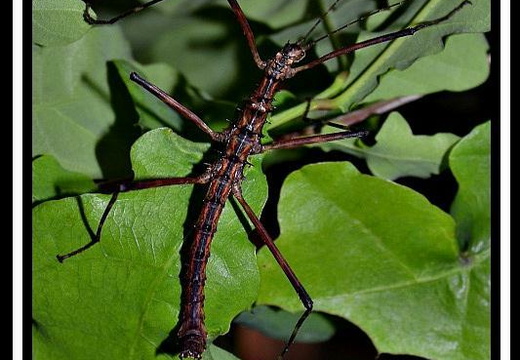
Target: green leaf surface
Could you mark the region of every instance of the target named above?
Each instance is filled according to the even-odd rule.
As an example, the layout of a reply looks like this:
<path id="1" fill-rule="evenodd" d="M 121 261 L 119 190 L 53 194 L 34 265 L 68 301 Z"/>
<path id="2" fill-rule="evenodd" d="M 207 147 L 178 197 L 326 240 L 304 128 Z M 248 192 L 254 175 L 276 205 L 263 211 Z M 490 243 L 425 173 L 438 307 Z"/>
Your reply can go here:
<path id="1" fill-rule="evenodd" d="M 321 145 L 323 149 L 331 149 L 343 151 L 366 159 L 369 168 L 373 174 L 382 178 L 393 180 L 400 177 L 411 176 L 422 178 L 427 178 L 434 174 L 439 174 L 442 168 L 444 156 L 460 137 L 449 133 L 438 133 L 432 136 L 420 135 L 414 135 L 406 120 L 399 114 L 395 112 L 390 114 L 375 138 L 377 143 L 371 147 L 365 146 L 358 146 L 359 142 L 350 139 Z"/>
<path id="2" fill-rule="evenodd" d="M 84 4 L 80 1 L 76 0 L 32 0 L 32 28 L 33 42 L 42 46 L 48 46 L 65 45 L 73 42 L 79 39 L 86 34 L 90 27 L 83 19 Z"/>
<path id="3" fill-rule="evenodd" d="M 127 21 L 125 28 L 128 37 L 137 44 L 139 57 L 145 62 L 166 63 L 184 75 L 189 83 L 211 95 L 220 98 L 226 98 L 221 95 L 230 90 L 241 75 L 237 69 L 242 69 L 241 60 L 237 58 L 237 54 L 246 48 L 240 35 L 240 29 L 235 22 L 231 11 L 224 7 L 218 7 L 197 15 L 181 12 L 173 15 L 159 12 L 143 14 Z M 245 53 L 244 59 L 250 59 L 250 54 Z M 252 61 L 248 63 L 250 70 L 253 66 Z M 150 39 L 150 33 L 155 35 Z M 239 44 L 244 46 L 239 49 Z"/>
<path id="4" fill-rule="evenodd" d="M 205 360 L 238 360 L 238 358 L 226 351 L 212 344 L 208 347 L 208 349 L 203 355 L 202 359 Z"/>
<path id="5" fill-rule="evenodd" d="M 473 253 L 479 253 L 489 248 L 491 219 L 491 153 L 490 148 L 491 124 L 487 122 L 477 127 L 457 144 L 451 152 L 449 157 L 450 167 L 459 185 L 459 190 L 450 211 L 457 222 L 457 233 L 461 248 Z"/>
<path id="6" fill-rule="evenodd" d="M 79 194 L 95 190 L 96 186 L 90 178 L 82 174 L 77 173 L 65 170 L 60 165 L 52 156 L 44 155 L 32 161 L 32 198 L 33 202 L 41 201 L 60 196 Z"/>
<path id="7" fill-rule="evenodd" d="M 288 335 L 293 331 L 295 325 L 302 314 L 294 314 L 278 309 L 273 309 L 267 306 L 257 306 L 250 311 L 243 312 L 236 318 L 234 322 L 257 330 L 269 337 L 283 340 L 287 340 Z M 318 313 L 311 313 L 303 324 L 298 333 L 295 341 L 309 343 L 328 341 L 334 334 L 335 330 L 332 324 L 322 315 Z"/>
<path id="8" fill-rule="evenodd" d="M 33 155 L 52 154 L 65 169 L 83 173 L 94 178 L 104 177 L 120 177 L 128 174 L 129 160 L 123 160 L 138 133 L 132 124 L 138 120 L 129 111 L 120 92 L 120 84 L 108 79 L 112 70 L 107 61 L 114 58 L 131 58 L 130 50 L 118 27 L 96 27 L 78 41 L 65 46 L 46 48 L 33 47 Z"/>
<path id="9" fill-rule="evenodd" d="M 440 52 L 444 47 L 443 38 L 449 34 L 467 32 L 485 31 L 489 26 L 482 14 L 487 14 L 487 21 L 489 21 L 489 2 L 480 0 L 466 6 L 448 20 L 418 32 L 412 36 L 396 40 L 388 44 L 383 44 L 364 49 L 356 53 L 356 61 L 350 68 L 349 77 L 344 85 L 347 89 L 340 94 L 334 101 L 346 109 L 375 89 L 378 77 L 393 68 L 401 70 L 407 68 L 417 59 L 423 56 L 430 55 Z M 405 15 L 401 16 L 401 21 L 411 25 L 438 18 L 450 12 L 454 7 L 454 2 L 429 0 L 421 2 L 415 1 L 411 3 Z M 374 35 L 362 34 L 358 41 L 373 37 Z"/>
<path id="10" fill-rule="evenodd" d="M 183 121 L 181 116 L 158 99 L 137 84 L 130 80 L 130 73 L 136 72 L 147 80 L 160 88 L 165 90 L 173 88 L 177 80 L 177 74 L 171 67 L 165 64 L 153 64 L 146 66 L 139 65 L 138 63 L 121 60 L 115 60 L 114 64 L 123 82 L 127 88 L 134 103 L 136 111 L 139 115 L 139 124 L 144 128 L 150 129 L 167 126 L 173 129 L 181 130 Z"/>
<path id="11" fill-rule="evenodd" d="M 277 241 L 278 246 L 314 300 L 316 310 L 344 317 L 363 329 L 373 341 L 378 351 L 397 354 L 412 354 L 430 359 L 489 359 L 489 252 L 483 251 L 463 261 L 458 247 L 454 220 L 414 191 L 378 178 L 360 174 L 353 166 L 347 163 L 309 165 L 290 175 L 283 185 L 279 207 L 281 235 Z M 265 248 L 258 254 L 261 273 L 261 287 L 258 303 L 276 305 L 291 311 L 301 310 L 302 306 L 287 280 Z"/>
<path id="12" fill-rule="evenodd" d="M 485 81 L 489 74 L 488 44 L 483 34 L 462 34 L 447 38 L 444 51 L 436 54 L 419 59 L 408 68 L 402 71 L 393 70 L 382 76 L 377 88 L 363 100 L 368 103 L 389 98 L 420 94 L 427 94 L 439 91 L 463 91 L 479 85 Z"/>
<path id="13" fill-rule="evenodd" d="M 60 264 L 55 256 L 74 250 L 90 241 L 88 228 L 95 229 L 110 198 L 108 195 L 90 194 L 54 201 L 48 201 L 35 207 L 33 215 L 33 300 L 34 342 L 36 359 L 88 359 L 97 358 L 126 359 L 152 359 L 178 321 L 180 294 L 179 274 L 181 262 L 179 253 L 197 215 L 191 203 L 194 189 L 190 186 L 171 186 L 121 193 L 104 226 L 100 243 Z M 223 212 L 213 244 L 207 272 L 206 293 L 206 323 L 210 338 L 228 332 L 231 320 L 240 312 L 249 308 L 256 297 L 259 279 L 255 259 L 255 248 L 248 240 L 242 224 L 236 218 L 235 208 L 228 203 Z M 132 157 L 137 176 L 143 178 L 171 176 L 184 176 L 192 170 L 193 163 L 201 160 L 204 146 L 194 144 L 175 135 L 168 129 L 159 129 L 142 136 L 132 148 Z M 266 197 L 265 179 L 256 166 L 247 171 L 248 182 L 243 186 L 244 195 L 253 208 L 258 212 Z"/>

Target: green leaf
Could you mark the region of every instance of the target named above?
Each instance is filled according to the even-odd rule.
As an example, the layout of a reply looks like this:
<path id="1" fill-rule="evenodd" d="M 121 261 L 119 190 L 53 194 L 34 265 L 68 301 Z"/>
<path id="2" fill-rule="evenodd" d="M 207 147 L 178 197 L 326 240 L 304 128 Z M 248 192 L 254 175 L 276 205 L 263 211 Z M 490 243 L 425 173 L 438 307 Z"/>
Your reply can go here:
<path id="1" fill-rule="evenodd" d="M 440 52 L 444 47 L 442 39 L 446 36 L 453 33 L 483 31 L 489 28 L 482 16 L 484 11 L 489 22 L 489 12 L 486 12 L 490 2 L 480 0 L 471 5 L 467 5 L 452 17 L 446 21 L 418 32 L 412 36 L 396 40 L 388 44 L 383 44 L 364 49 L 357 53 L 356 61 L 351 67 L 349 77 L 345 84 L 347 88 L 340 96 L 335 99 L 336 103 L 346 109 L 372 91 L 377 85 L 377 78 L 392 68 L 401 70 L 407 68 L 417 59 L 423 56 L 430 55 Z M 436 1 L 425 1 L 423 7 L 419 1 L 411 2 L 407 12 L 400 21 L 407 21 L 411 24 L 415 24 L 440 17 L 450 12 L 454 7 L 454 2 Z M 363 34 L 358 41 L 373 37 L 374 35 Z"/>
<path id="2" fill-rule="evenodd" d="M 241 313 L 235 320 L 236 323 L 255 329 L 272 338 L 287 340 L 288 335 L 293 331 L 295 325 L 302 314 L 294 314 L 278 309 L 276 310 L 266 306 L 258 306 L 249 311 Z M 302 326 L 297 334 L 296 341 L 310 343 L 327 341 L 333 336 L 335 330 L 332 324 L 322 315 L 318 313 L 311 313 Z"/>
<path id="3" fill-rule="evenodd" d="M 491 219 L 491 180 L 490 176 L 491 170 L 490 146 L 491 126 L 489 121 L 477 127 L 454 147 L 449 156 L 450 167 L 459 185 L 459 190 L 450 211 L 457 222 L 457 233 L 461 248 L 473 253 L 479 253 L 489 248 Z"/>
<path id="4" fill-rule="evenodd" d="M 446 41 L 445 49 L 440 53 L 419 59 L 408 68 L 402 71 L 391 71 L 383 76 L 378 86 L 364 101 L 368 103 L 391 98 L 419 94 L 427 94 L 439 91 L 461 91 L 473 88 L 483 83 L 489 75 L 488 44 L 483 34 L 461 34 L 461 35 L 449 37 Z"/>
<path id="5" fill-rule="evenodd" d="M 400 114 L 393 112 L 389 116 L 376 136 L 377 143 L 373 147 L 357 146 L 358 142 L 351 140 L 338 141 L 334 143 L 320 145 L 325 149 L 332 149 L 344 151 L 366 159 L 368 167 L 374 175 L 391 180 L 406 176 L 413 176 L 421 178 L 427 178 L 434 174 L 440 173 L 444 156 L 447 152 L 460 137 L 449 133 L 438 133 L 432 136 L 420 135 L 414 135 L 406 120 Z"/>
<path id="6" fill-rule="evenodd" d="M 39 45 L 46 46 L 66 45 L 78 40 L 86 34 L 90 27 L 83 19 L 84 4 L 80 1 L 76 0 L 32 0 L 32 26 L 33 42 Z"/>
<path id="7" fill-rule="evenodd" d="M 279 207 L 281 234 L 277 244 L 291 266 L 314 300 L 316 310 L 344 317 L 354 323 L 367 333 L 380 353 L 410 354 L 427 358 L 484 360 L 489 358 L 489 253 L 482 252 L 463 262 L 455 235 L 455 224 L 452 218 L 431 204 L 422 196 L 409 189 L 381 179 L 361 174 L 349 163 L 331 163 L 307 166 L 289 176 L 282 189 Z M 258 303 L 275 305 L 291 311 L 301 310 L 302 306 L 296 294 L 266 248 L 258 254 L 261 273 L 261 287 Z"/>
<path id="8" fill-rule="evenodd" d="M 135 83 L 130 80 L 130 74 L 135 71 L 147 80 L 165 91 L 174 87 L 178 80 L 177 73 L 169 66 L 165 64 L 152 64 L 147 66 L 143 66 L 135 62 L 131 62 L 123 60 L 115 60 L 114 64 L 123 82 L 127 88 L 134 103 L 136 111 L 139 115 L 139 123 L 142 127 L 150 129 L 166 126 L 180 131 L 183 121 L 180 115 L 166 105 L 157 98 Z"/>
<path id="9" fill-rule="evenodd" d="M 171 186 L 121 193 L 110 213 L 104 226 L 100 243 L 60 264 L 55 255 L 69 252 L 89 242 L 88 228 L 95 229 L 110 198 L 108 195 L 89 194 L 78 197 L 46 202 L 35 207 L 33 215 L 33 310 L 35 359 L 72 359 L 110 358 L 115 359 L 152 359 L 178 321 L 180 293 L 179 271 L 182 262 L 179 255 L 185 239 L 189 239 L 190 226 L 197 214 L 191 199 L 194 190 L 192 186 Z M 227 204 L 220 219 L 218 231 L 214 239 L 207 271 L 206 294 L 206 325 L 211 339 L 228 331 L 231 320 L 240 312 L 250 307 L 256 297 L 259 279 L 255 258 L 255 247 L 249 242 L 242 223 L 237 221 L 234 207 Z M 145 178 L 171 176 L 183 176 L 192 171 L 192 164 L 201 160 L 204 147 L 182 139 L 165 128 L 146 133 L 132 148 L 132 157 L 137 176 Z M 266 198 L 265 177 L 259 172 L 259 158 L 246 173 L 248 180 L 243 186 L 244 196 L 255 210 L 259 211 Z"/>
<path id="10" fill-rule="evenodd" d="M 68 196 L 92 191 L 96 189 L 94 182 L 88 177 L 84 175 L 63 169 L 53 156 L 45 155 L 33 160 L 32 165 L 32 175 L 33 181 L 32 198 L 33 202 L 43 201 L 58 196 Z"/>
<path id="11" fill-rule="evenodd" d="M 59 46 L 47 48 L 33 47 L 33 156 L 44 154 L 53 155 L 65 169 L 86 174 L 92 177 L 120 177 L 128 174 L 129 162 L 124 160 L 130 146 L 139 133 L 132 125 L 136 121 L 136 115 L 129 112 L 120 84 L 112 80 L 110 76 L 113 71 L 108 64 L 109 60 L 115 58 L 131 59 L 130 50 L 119 29 L 111 26 L 95 28 L 78 41 L 65 46 Z"/>
<path id="12" fill-rule="evenodd" d="M 236 70 L 243 67 L 236 55 L 239 51 L 239 44 L 245 46 L 240 29 L 235 22 L 232 12 L 227 8 L 219 7 L 202 14 L 187 14 L 183 11 L 173 14 L 157 12 L 144 14 L 131 18 L 124 24 L 127 36 L 133 41 L 137 43 L 140 58 L 145 62 L 166 63 L 184 75 L 189 83 L 209 94 L 223 98 L 222 94 L 231 90 L 240 74 Z M 252 70 L 254 66 L 252 62 L 247 63 Z M 151 41 L 150 34 L 154 34 Z M 249 60 L 251 55 L 247 54 Z"/>
<path id="13" fill-rule="evenodd" d="M 238 358 L 226 351 L 212 344 L 208 347 L 208 349 L 203 355 L 203 360 L 238 360 Z"/>

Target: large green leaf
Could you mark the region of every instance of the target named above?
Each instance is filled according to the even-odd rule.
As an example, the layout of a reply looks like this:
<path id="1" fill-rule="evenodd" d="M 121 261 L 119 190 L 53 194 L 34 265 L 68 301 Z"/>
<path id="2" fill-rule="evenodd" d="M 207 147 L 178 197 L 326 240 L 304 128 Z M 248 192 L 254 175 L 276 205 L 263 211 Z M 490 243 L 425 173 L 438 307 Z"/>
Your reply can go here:
<path id="1" fill-rule="evenodd" d="M 344 86 L 349 88 L 335 99 L 336 104 L 348 109 L 351 104 L 358 102 L 376 87 L 378 77 L 393 68 L 401 70 L 411 65 L 413 61 L 422 56 L 434 54 L 443 49 L 443 38 L 449 34 L 465 32 L 480 32 L 489 30 L 489 2 L 480 0 L 466 6 L 446 21 L 419 32 L 410 37 L 397 40 L 389 44 L 371 47 L 357 53 L 356 60 L 349 69 L 350 74 Z M 411 2 L 408 10 L 401 21 L 415 24 L 440 17 L 446 14 L 454 8 L 454 2 L 429 0 L 421 2 L 417 1 Z M 359 41 L 374 35 L 363 34 Z M 486 71 L 485 65 L 480 71 Z M 486 52 L 481 50 L 481 54 Z"/>
<path id="2" fill-rule="evenodd" d="M 121 193 L 104 226 L 100 243 L 60 264 L 55 257 L 73 250 L 90 241 L 88 228 L 95 229 L 109 200 L 109 195 L 91 194 L 44 203 L 35 207 L 33 217 L 33 310 L 35 359 L 88 359 L 97 358 L 126 359 L 152 359 L 178 321 L 180 293 L 179 271 L 182 262 L 179 253 L 185 239 L 190 239 L 191 225 L 197 214 L 190 204 L 193 188 L 187 185 L 157 188 Z M 255 259 L 255 248 L 248 240 L 242 224 L 236 218 L 234 207 L 229 204 L 224 209 L 213 244 L 207 272 L 206 295 L 206 323 L 210 338 L 227 332 L 231 321 L 238 313 L 250 307 L 256 297 L 259 279 Z M 207 145 L 194 144 L 175 135 L 170 130 L 159 129 L 142 136 L 132 149 L 132 158 L 137 178 L 184 176 L 190 172 L 193 164 L 199 162 Z M 254 209 L 259 210 L 266 198 L 265 180 L 258 167 L 247 170 L 248 181 L 243 187 L 244 195 Z"/>
<path id="3" fill-rule="evenodd" d="M 379 352 L 404 353 L 435 359 L 489 359 L 489 353 L 489 242 L 468 258 L 458 247 L 454 220 L 414 191 L 387 181 L 361 174 L 349 163 L 334 163 L 308 166 L 292 174 L 284 183 L 279 207 L 281 235 L 277 243 L 291 266 L 315 301 L 315 309 L 347 318 L 365 331 L 372 340 Z M 299 299 L 266 249 L 258 254 L 262 277 L 259 303 L 276 305 L 292 311 L 302 308 Z"/>

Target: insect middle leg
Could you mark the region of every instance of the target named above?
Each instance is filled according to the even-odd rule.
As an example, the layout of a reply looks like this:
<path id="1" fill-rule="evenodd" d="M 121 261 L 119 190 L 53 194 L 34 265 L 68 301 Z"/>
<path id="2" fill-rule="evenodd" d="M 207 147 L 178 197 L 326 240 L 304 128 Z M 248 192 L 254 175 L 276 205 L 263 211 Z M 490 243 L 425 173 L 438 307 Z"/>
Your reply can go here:
<path id="1" fill-rule="evenodd" d="M 301 137 L 297 137 L 275 141 L 268 144 L 262 145 L 262 152 L 265 151 L 277 149 L 286 149 L 298 147 L 306 145 L 339 140 L 349 138 L 357 138 L 366 136 L 368 133 L 368 131 L 344 131 L 340 132 L 329 134 L 314 135 Z"/>

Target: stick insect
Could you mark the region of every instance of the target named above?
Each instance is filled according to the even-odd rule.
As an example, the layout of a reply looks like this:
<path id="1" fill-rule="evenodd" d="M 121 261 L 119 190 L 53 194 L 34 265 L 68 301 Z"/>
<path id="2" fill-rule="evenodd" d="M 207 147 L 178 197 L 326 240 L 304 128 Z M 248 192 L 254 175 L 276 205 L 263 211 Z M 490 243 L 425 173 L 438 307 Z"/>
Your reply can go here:
<path id="1" fill-rule="evenodd" d="M 135 72 L 129 74 L 132 80 L 196 126 L 209 137 L 212 143 L 221 148 L 221 155 L 202 173 L 196 176 L 163 178 L 120 183 L 113 190 L 113 194 L 99 221 L 97 229 L 91 242 L 69 253 L 56 256 L 62 262 L 83 252 L 101 240 L 103 227 L 120 193 L 130 191 L 164 186 L 185 185 L 205 185 L 206 189 L 199 215 L 194 224 L 183 279 L 182 306 L 177 335 L 181 358 L 201 358 L 206 348 L 207 333 L 204 321 L 204 288 L 206 277 L 206 267 L 210 254 L 210 246 L 226 201 L 231 197 L 236 200 L 257 232 L 264 245 L 268 248 L 293 287 L 305 309 L 295 325 L 279 357 L 283 358 L 294 342 L 300 328 L 313 309 L 313 300 L 279 250 L 257 215 L 242 195 L 243 172 L 250 156 L 277 149 L 288 149 L 306 145 L 365 136 L 365 131 L 342 131 L 335 133 L 293 137 L 265 143 L 261 141 L 268 114 L 273 111 L 273 98 L 285 81 L 339 56 L 351 53 L 370 46 L 409 36 L 421 30 L 438 24 L 448 19 L 470 2 L 466 0 L 462 1 L 444 16 L 334 50 L 314 60 L 304 61 L 307 52 L 321 39 L 310 40 L 311 28 L 306 36 L 294 43 L 288 43 L 270 59 L 264 60 L 259 53 L 253 31 L 237 0 L 227 0 L 243 33 L 254 62 L 263 73 L 257 87 L 241 107 L 236 118 L 225 130 L 218 132 L 211 129 L 200 117 L 162 90 Z M 110 20 L 95 20 L 90 16 L 88 3 L 85 12 L 85 21 L 94 24 L 110 24 L 161 1 L 154 0 Z"/>

